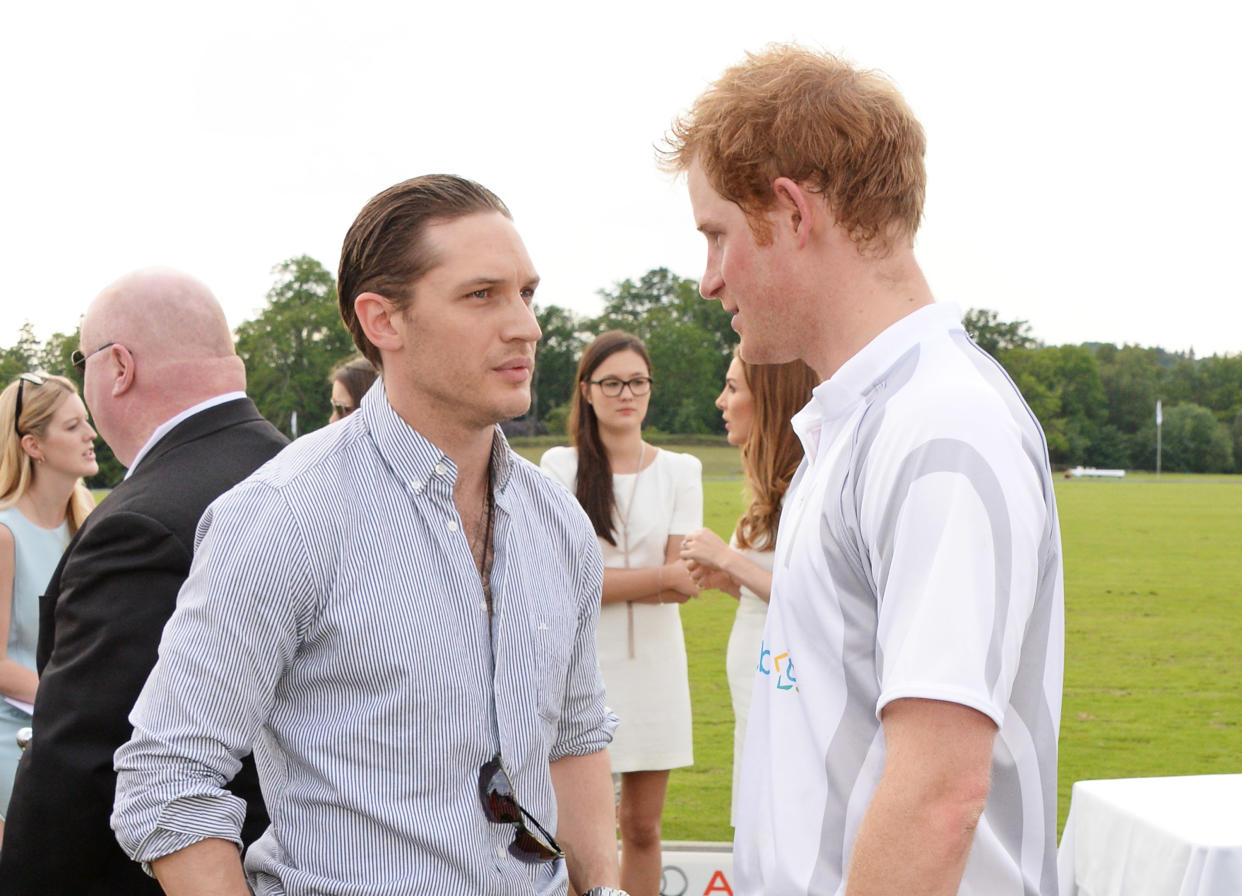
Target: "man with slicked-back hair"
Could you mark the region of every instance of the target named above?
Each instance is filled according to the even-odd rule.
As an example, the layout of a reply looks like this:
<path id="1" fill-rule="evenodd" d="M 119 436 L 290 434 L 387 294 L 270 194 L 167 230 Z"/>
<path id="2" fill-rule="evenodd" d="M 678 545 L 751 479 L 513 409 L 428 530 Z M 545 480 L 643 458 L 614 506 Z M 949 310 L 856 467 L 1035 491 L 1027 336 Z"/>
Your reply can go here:
<path id="1" fill-rule="evenodd" d="M 129 471 L 72 539 L 41 601 L 37 659 L 40 677 L 33 718 L 34 737 L 20 763 L 0 855 L 0 894 L 159 894 L 160 887 L 120 850 L 109 824 L 115 787 L 113 753 L 132 734 L 128 715 L 155 660 L 160 636 L 190 566 L 196 525 L 207 504 L 281 450 L 287 440 L 261 416 L 245 392 L 245 373 L 220 304 L 202 282 L 174 270 L 148 269 L 129 274 L 103 290 L 86 311 L 75 361 L 85 376 L 83 394 L 98 431 Z M 248 749 L 223 776 L 242 809 L 242 843 L 255 841 L 268 821 Z"/>
<path id="2" fill-rule="evenodd" d="M 936 303 L 913 252 L 925 194 L 924 132 L 907 104 L 887 78 L 799 46 L 773 46 L 728 69 L 673 125 L 664 159 L 670 169 L 686 173 L 696 224 L 708 242 L 701 292 L 732 313 L 743 360 L 758 364 L 804 360 L 823 381 L 792 421 L 806 454 L 784 500 L 771 595 L 745 744 L 733 854 L 738 894 L 889 894 L 1043 896 L 1056 893 L 1056 772 L 1064 639 L 1061 546 L 1047 450 L 1039 424 L 1002 368 L 968 339 L 956 307 Z"/>
<path id="3" fill-rule="evenodd" d="M 360 350 L 382 373 L 354 413 L 299 441 L 208 509 L 201 526 L 195 563 L 161 645 L 161 656 L 134 711 L 134 738 L 117 753 L 118 784 L 114 827 L 125 850 L 152 869 L 169 896 L 474 894 L 607 895 L 619 877 L 608 747 L 617 719 L 607 710 L 594 648 L 603 568 L 593 529 L 574 498 L 511 450 L 497 424 L 527 411 L 535 343 L 541 334 L 531 306 L 538 278 L 506 207 L 490 190 L 457 176 L 432 175 L 400 183 L 370 200 L 345 236 L 338 283 L 342 315 Z M 240 861 L 237 805 L 216 783 L 252 743 L 273 825 Z"/>

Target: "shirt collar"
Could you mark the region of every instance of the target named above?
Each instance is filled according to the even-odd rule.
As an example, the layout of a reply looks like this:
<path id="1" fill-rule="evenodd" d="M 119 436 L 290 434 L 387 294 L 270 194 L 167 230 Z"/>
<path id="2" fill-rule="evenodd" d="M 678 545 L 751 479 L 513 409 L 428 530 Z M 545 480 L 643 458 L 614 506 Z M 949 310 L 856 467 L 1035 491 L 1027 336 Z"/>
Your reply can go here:
<path id="1" fill-rule="evenodd" d="M 848 413 L 860 402 L 871 388 L 906 351 L 918 344 L 929 331 L 962 329 L 961 312 L 955 304 L 936 302 L 918 309 L 890 325 L 841 366 L 831 377 L 814 388 L 810 402 L 793 417 L 791 423 L 809 458 L 817 455 L 821 431 L 824 424 Z"/>
<path id="2" fill-rule="evenodd" d="M 381 456 L 400 481 L 418 495 L 430 483 L 439 480 L 447 482 L 450 494 L 457 475 L 457 467 L 452 459 L 399 416 L 388 401 L 382 376 L 374 384 L 363 397 L 358 412 L 370 433 Z M 499 499 L 503 495 L 512 475 L 511 450 L 500 428 L 495 426 L 491 452 L 494 491 Z"/>
<path id="3" fill-rule="evenodd" d="M 227 402 L 246 398 L 245 391 L 235 391 L 213 397 L 184 410 L 156 428 L 150 437 L 137 454 L 127 470 L 124 479 L 131 477 L 141 461 L 160 440 L 179 424 L 194 415 Z"/>

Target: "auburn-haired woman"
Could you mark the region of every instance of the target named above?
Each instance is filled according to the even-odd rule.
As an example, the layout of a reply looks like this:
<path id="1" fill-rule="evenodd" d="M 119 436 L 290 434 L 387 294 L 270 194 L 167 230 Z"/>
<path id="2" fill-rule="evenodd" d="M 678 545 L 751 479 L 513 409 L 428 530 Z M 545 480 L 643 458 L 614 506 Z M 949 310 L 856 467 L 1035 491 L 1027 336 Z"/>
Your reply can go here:
<path id="1" fill-rule="evenodd" d="M 620 775 L 621 884 L 632 896 L 657 896 L 662 872 L 660 844 L 662 812 L 670 769 L 693 763 L 691 717 L 687 664 L 679 606 L 699 590 L 678 555 L 683 536 L 702 525 L 701 463 L 694 456 L 661 450 L 643 441 L 641 429 L 651 395 L 652 375 L 647 347 L 634 334 L 611 330 L 594 339 L 581 356 L 569 425 L 572 447 L 551 448 L 542 458 L 543 469 L 575 493 L 595 527 L 605 566 L 600 617 L 597 630 L 598 655 L 610 706 L 621 720 L 610 748 L 613 773 Z"/>
<path id="2" fill-rule="evenodd" d="M 35 655 L 38 632 L 39 600 L 69 540 L 95 505 L 81 478 L 98 472 L 93 446 L 95 434 L 73 382 L 63 377 L 40 373 L 23 373 L 0 393 L 0 693 L 5 699 L 0 705 L 0 818 L 7 809 L 20 752 L 15 740 L 17 731 L 28 724 L 37 686 Z"/>
<path id="3" fill-rule="evenodd" d="M 724 418 L 729 443 L 740 447 L 749 504 L 727 545 L 711 529 L 701 529 L 686 536 L 680 553 L 694 579 L 703 588 L 719 588 L 740 599 L 727 648 L 727 672 L 735 719 L 733 771 L 733 806 L 736 800 L 745 731 L 771 587 L 776 536 L 783 498 L 804 453 L 789 421 L 806 404 L 819 380 L 812 369 L 800 361 L 777 365 L 749 365 L 735 354 L 726 375 L 726 384 L 716 403 Z M 731 809 L 731 824 L 737 822 Z"/>

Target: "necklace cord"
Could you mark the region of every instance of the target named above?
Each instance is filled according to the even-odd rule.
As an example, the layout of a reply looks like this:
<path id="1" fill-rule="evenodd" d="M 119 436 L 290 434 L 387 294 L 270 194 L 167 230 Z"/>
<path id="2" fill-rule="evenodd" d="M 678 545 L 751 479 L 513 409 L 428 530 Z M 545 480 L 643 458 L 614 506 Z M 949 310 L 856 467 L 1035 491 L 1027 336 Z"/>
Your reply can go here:
<path id="1" fill-rule="evenodd" d="M 630 514 L 633 508 L 639 478 L 643 470 L 643 462 L 645 458 L 646 444 L 640 440 L 640 449 L 637 467 L 631 485 L 629 500 L 625 509 L 621 516 L 624 560 L 626 569 L 630 569 L 630 547 L 629 534 Z M 628 658 L 635 658 L 635 646 L 633 602 L 627 601 L 627 636 Z"/>

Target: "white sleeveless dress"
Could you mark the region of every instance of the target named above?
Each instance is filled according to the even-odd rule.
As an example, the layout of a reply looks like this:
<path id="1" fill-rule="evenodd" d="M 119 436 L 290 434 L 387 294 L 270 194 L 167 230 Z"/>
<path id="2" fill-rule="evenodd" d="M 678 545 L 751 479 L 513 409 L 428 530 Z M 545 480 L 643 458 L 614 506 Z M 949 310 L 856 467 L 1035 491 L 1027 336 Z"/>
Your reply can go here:
<path id="1" fill-rule="evenodd" d="M 597 627 L 597 649 L 609 706 L 621 720 L 609 749 L 613 773 L 679 768 L 693 764 L 692 723 L 686 654 L 679 604 L 614 603 L 603 605 Z M 663 566 L 665 548 L 669 535 L 685 535 L 702 527 L 701 461 L 691 455 L 660 450 L 651 463 L 638 474 L 616 474 L 613 478 L 618 514 L 628 509 L 628 568 Z M 576 483 L 577 449 L 559 446 L 544 453 L 540 467 L 572 492 Z M 617 546 L 598 539 L 605 568 L 627 568 L 620 519 L 615 521 Z"/>

